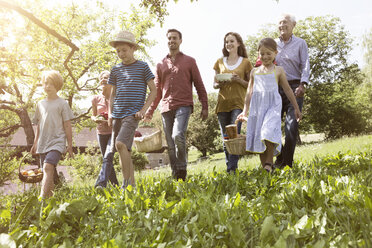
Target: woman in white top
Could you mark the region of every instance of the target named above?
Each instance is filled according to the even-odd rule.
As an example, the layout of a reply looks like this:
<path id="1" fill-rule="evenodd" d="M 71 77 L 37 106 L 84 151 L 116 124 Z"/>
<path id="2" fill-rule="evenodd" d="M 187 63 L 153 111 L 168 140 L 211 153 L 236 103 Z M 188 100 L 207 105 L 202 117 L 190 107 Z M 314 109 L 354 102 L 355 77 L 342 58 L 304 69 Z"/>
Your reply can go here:
<path id="1" fill-rule="evenodd" d="M 231 80 L 219 81 L 214 77 L 214 88 L 219 90 L 216 111 L 223 140 L 226 135 L 226 131 L 225 127 L 230 124 L 234 124 L 237 117 L 242 111 L 244 107 L 244 100 L 248 84 L 250 72 L 252 70 L 252 66 L 247 57 L 247 53 L 241 36 L 238 33 L 230 32 L 225 35 L 223 48 L 222 50 L 223 56 L 217 60 L 213 68 L 214 68 L 216 74 L 232 74 Z M 239 157 L 238 155 L 232 155 L 228 153 L 224 143 L 224 150 L 226 158 L 227 172 L 233 172 L 237 169 Z M 237 129 L 240 134 L 241 123 L 239 123 Z"/>

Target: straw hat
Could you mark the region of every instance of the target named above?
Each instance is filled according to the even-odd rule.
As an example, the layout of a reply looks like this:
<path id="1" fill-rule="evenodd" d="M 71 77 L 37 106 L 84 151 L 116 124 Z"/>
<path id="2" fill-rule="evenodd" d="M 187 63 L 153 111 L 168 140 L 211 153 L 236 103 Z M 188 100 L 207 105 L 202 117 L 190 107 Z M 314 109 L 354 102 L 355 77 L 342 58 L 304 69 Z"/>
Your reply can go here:
<path id="1" fill-rule="evenodd" d="M 138 48 L 138 44 L 135 42 L 135 38 L 134 34 L 128 31 L 120 31 L 115 37 L 112 41 L 109 42 L 109 44 L 113 47 L 115 47 L 115 43 L 118 42 L 128 43 L 134 45 L 135 45 L 136 48 Z"/>

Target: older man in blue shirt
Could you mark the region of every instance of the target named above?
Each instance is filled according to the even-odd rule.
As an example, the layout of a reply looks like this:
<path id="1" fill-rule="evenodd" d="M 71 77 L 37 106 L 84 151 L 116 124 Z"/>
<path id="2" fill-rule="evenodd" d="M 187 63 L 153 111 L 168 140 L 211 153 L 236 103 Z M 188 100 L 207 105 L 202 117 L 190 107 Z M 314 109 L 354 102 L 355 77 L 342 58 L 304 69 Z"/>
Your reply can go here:
<path id="1" fill-rule="evenodd" d="M 286 72 L 287 79 L 296 97 L 297 102 L 301 111 L 302 109 L 305 90 L 305 86 L 309 83 L 310 68 L 307 43 L 304 40 L 298 37 L 294 36 L 292 32 L 296 24 L 296 21 L 294 16 L 287 14 L 281 16 L 279 23 L 279 27 L 280 37 L 276 40 L 278 47 L 278 53 L 276 57 L 276 61 L 278 65 L 283 67 Z M 282 88 L 280 88 L 279 91 L 282 98 L 282 118 L 286 113 L 285 122 L 285 143 L 280 154 L 277 158 L 275 164 L 276 168 L 281 168 L 287 165 L 292 167 L 294 151 L 295 151 L 296 141 L 298 133 L 298 124 L 296 120 L 293 107 L 286 96 Z"/>

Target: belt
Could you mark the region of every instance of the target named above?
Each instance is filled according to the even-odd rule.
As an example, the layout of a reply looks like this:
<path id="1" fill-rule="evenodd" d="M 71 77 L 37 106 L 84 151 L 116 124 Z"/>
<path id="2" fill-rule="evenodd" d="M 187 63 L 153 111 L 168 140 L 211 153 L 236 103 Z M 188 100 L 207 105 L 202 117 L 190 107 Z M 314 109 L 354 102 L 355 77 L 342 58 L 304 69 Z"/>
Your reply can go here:
<path id="1" fill-rule="evenodd" d="M 300 80 L 296 79 L 298 80 L 288 80 L 288 83 L 291 84 L 300 84 Z"/>

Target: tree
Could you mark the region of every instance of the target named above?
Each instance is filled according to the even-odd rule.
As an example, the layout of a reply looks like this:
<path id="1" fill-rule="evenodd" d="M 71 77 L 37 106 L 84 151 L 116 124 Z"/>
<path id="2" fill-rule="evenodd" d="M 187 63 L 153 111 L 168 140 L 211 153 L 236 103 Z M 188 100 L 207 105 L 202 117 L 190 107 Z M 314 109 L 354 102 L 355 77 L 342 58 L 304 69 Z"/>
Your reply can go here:
<path id="1" fill-rule="evenodd" d="M 370 103 L 372 102 L 372 28 L 363 36 L 363 46 L 365 50 L 364 56 L 365 60 L 365 65 L 363 71 L 366 76 L 363 84 L 359 87 L 357 99 L 363 112 L 364 110 L 366 116 L 372 116 L 372 108 Z M 366 132 L 372 132 L 372 118 L 367 118 L 367 125 Z"/>
<path id="2" fill-rule="evenodd" d="M 203 121 L 200 120 L 201 105 L 198 101 L 194 106 L 193 114 L 190 117 L 189 124 L 187 132 L 187 142 L 188 146 L 193 146 L 202 153 L 202 156 L 205 157 L 207 153 L 212 154 L 217 152 L 218 148 L 216 139 L 220 138 L 219 126 L 215 112 L 215 108 L 217 103 L 217 96 L 213 93 L 208 94 L 208 98 L 209 112 L 207 120 Z"/>
<path id="3" fill-rule="evenodd" d="M 133 7 L 125 14 L 109 8 L 98 0 L 98 8 L 88 3 L 77 5 L 73 3 L 56 5 L 50 8 L 43 8 L 48 1 L 42 0 L 36 1 L 23 1 L 21 6 L 5 1 L 0 1 L 1 30 L 4 34 L 0 43 L 0 94 L 3 93 L 0 102 L 0 114 L 15 113 L 18 118 L 13 118 L 9 121 L 0 123 L 6 126 L 0 126 L 0 137 L 7 137 L 20 127 L 24 128 L 28 145 L 32 145 L 34 134 L 29 116 L 32 112 L 35 104 L 40 98 L 39 85 L 40 71 L 46 69 L 55 69 L 60 71 L 65 82 L 60 94 L 62 97 L 66 98 L 76 114 L 78 119 L 85 120 L 89 111 L 83 112 L 78 108 L 77 101 L 84 99 L 83 92 L 96 93 L 98 84 L 96 77 L 101 70 L 108 69 L 118 61 L 113 49 L 107 45 L 115 32 L 115 26 L 131 30 L 139 41 L 140 47 L 138 55 L 142 58 L 148 58 L 145 47 L 153 46 L 153 42 L 146 39 L 147 32 L 153 25 L 152 20 L 155 16 L 145 14 L 144 12 Z M 78 122 L 74 123 L 79 126 Z"/>
<path id="4" fill-rule="evenodd" d="M 169 2 L 169 0 L 141 0 L 140 5 L 141 7 L 145 7 L 149 12 L 150 13 L 154 14 L 157 18 L 157 20 L 160 24 L 161 25 L 163 24 L 166 16 L 169 15 L 169 14 L 166 8 Z M 172 0 L 176 3 L 179 1 L 177 0 Z M 189 0 L 191 1 L 189 2 L 194 2 L 194 0 Z"/>
<path id="5" fill-rule="evenodd" d="M 363 70 L 370 82 L 372 81 L 372 27 L 363 37 L 363 47 L 365 50 L 364 57 L 366 65 L 365 64 L 364 70 Z"/>
<path id="6" fill-rule="evenodd" d="M 336 82 L 317 83 L 307 92 L 310 105 L 307 112 L 315 130 L 319 132 L 324 132 L 327 138 L 339 138 L 345 135 L 359 134 L 366 131 L 368 120 L 370 115 L 366 115 L 371 112 L 371 107 L 368 107 L 371 99 L 366 102 L 366 97 L 360 94 L 359 95 L 360 83 L 358 86 L 357 82 L 363 82 L 363 75 L 357 72 L 360 78 L 360 81 L 356 81 L 352 78 Z"/>
<path id="7" fill-rule="evenodd" d="M 365 103 L 370 101 L 364 96 L 358 94 L 363 81 L 363 76 L 357 64 L 349 62 L 348 57 L 352 49 L 353 40 L 350 38 L 350 34 L 346 31 L 339 18 L 328 16 L 322 17 L 312 17 L 308 18 L 297 27 L 301 33 L 301 37 L 307 41 L 309 48 L 311 71 L 311 80 L 312 84 L 307 93 L 304 123 L 312 126 L 316 132 L 324 132 L 327 138 L 338 138 L 344 135 L 359 134 L 364 132 L 367 127 L 368 113 L 371 108 Z"/>

